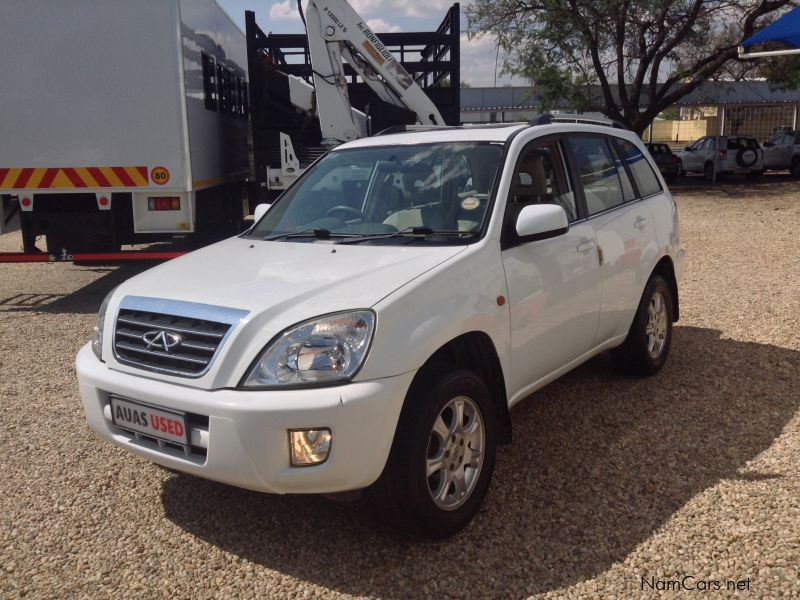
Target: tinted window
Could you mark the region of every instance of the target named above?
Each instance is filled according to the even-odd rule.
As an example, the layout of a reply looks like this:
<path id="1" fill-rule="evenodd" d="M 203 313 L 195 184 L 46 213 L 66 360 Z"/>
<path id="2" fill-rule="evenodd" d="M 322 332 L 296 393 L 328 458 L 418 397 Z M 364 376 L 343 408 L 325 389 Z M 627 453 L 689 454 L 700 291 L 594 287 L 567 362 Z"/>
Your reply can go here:
<path id="1" fill-rule="evenodd" d="M 636 145 L 622 139 L 616 139 L 619 147 L 632 173 L 640 195 L 642 197 L 647 197 L 663 190 L 652 168 L 646 158 Z"/>
<path id="2" fill-rule="evenodd" d="M 750 149 L 754 149 L 754 150 L 758 148 L 758 144 L 755 139 L 749 138 L 728 138 L 727 147 L 729 150 Z"/>
<path id="3" fill-rule="evenodd" d="M 605 138 L 597 136 L 591 137 L 567 137 L 567 143 L 574 159 L 578 177 L 582 185 L 589 215 L 593 215 L 613 207 L 621 205 L 624 201 L 619 172 L 609 146 Z"/>

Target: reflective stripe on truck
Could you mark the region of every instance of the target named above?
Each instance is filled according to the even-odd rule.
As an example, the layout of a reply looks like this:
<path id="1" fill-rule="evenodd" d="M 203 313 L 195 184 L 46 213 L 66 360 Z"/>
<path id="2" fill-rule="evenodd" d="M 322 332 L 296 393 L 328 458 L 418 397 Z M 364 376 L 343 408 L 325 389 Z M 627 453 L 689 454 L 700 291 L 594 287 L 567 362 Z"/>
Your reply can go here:
<path id="1" fill-rule="evenodd" d="M 105 166 L 101 167 L 70 167 L 48 168 L 0 168 L 0 189 L 67 189 L 90 188 L 117 188 L 144 187 L 148 186 L 148 170 L 146 166 Z"/>

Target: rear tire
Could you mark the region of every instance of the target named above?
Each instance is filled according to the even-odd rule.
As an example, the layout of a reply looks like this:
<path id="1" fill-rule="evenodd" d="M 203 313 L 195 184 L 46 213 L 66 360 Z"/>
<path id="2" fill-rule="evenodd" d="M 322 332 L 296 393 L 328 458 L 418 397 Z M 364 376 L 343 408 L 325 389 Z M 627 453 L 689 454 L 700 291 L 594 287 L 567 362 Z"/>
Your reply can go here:
<path id="1" fill-rule="evenodd" d="M 453 535 L 469 524 L 479 509 L 487 491 L 494 467 L 496 447 L 496 412 L 487 387 L 475 373 L 461 369 L 437 369 L 419 377 L 409 390 L 398 425 L 389 459 L 380 479 L 370 491 L 376 507 L 391 525 L 413 535 L 437 539 Z"/>
<path id="2" fill-rule="evenodd" d="M 666 280 L 659 275 L 652 275 L 646 286 L 629 332 L 623 344 L 611 351 L 612 359 L 621 369 L 634 375 L 649 376 L 658 372 L 664 365 L 670 350 L 674 312 L 674 300 L 671 289 Z"/>
<path id="3" fill-rule="evenodd" d="M 800 178 L 800 155 L 793 158 L 790 168 L 790 174 L 795 178 Z"/>

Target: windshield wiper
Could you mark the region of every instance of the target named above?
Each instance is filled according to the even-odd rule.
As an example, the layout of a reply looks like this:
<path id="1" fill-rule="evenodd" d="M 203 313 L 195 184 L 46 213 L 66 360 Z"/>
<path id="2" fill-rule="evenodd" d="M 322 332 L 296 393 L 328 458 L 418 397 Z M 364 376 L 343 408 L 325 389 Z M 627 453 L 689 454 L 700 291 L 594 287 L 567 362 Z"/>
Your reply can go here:
<path id="1" fill-rule="evenodd" d="M 308 228 L 293 232 L 288 232 L 265 237 L 261 239 L 268 241 L 283 239 L 314 237 L 321 240 L 329 240 L 333 238 L 353 237 L 356 234 L 342 233 L 336 233 L 324 228 Z"/>
<path id="2" fill-rule="evenodd" d="M 473 236 L 478 235 L 478 231 L 439 230 L 424 226 L 412 226 L 391 233 L 360 237 L 341 241 L 340 244 L 352 244 L 374 240 L 383 240 L 401 236 L 420 236 L 413 239 L 424 239 L 432 235 L 455 236 Z"/>

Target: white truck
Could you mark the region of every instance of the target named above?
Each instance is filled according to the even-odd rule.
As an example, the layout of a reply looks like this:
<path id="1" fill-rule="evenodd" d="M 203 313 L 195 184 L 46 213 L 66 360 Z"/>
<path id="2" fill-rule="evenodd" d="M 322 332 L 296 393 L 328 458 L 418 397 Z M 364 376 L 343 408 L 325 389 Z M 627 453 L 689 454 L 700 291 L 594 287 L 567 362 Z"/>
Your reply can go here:
<path id="1" fill-rule="evenodd" d="M 792 129 L 787 129 L 776 132 L 771 139 L 763 144 L 764 165 L 766 170 L 778 170 L 789 169 L 792 176 L 796 178 L 800 178 L 800 131 L 796 131 Z"/>
<path id="2" fill-rule="evenodd" d="M 240 231 L 247 206 L 243 201 L 250 168 L 248 157 L 248 88 L 246 43 L 242 32 L 213 0 L 73 0 L 65 3 L 40 0 L 5 0 L 0 6 L 0 54 L 3 58 L 3 80 L 0 104 L 0 193 L 3 197 L 0 224 L 8 226 L 14 213 L 19 213 L 25 255 L 36 259 L 113 257 L 125 245 L 169 241 L 175 247 L 190 247 L 232 235 Z"/>

